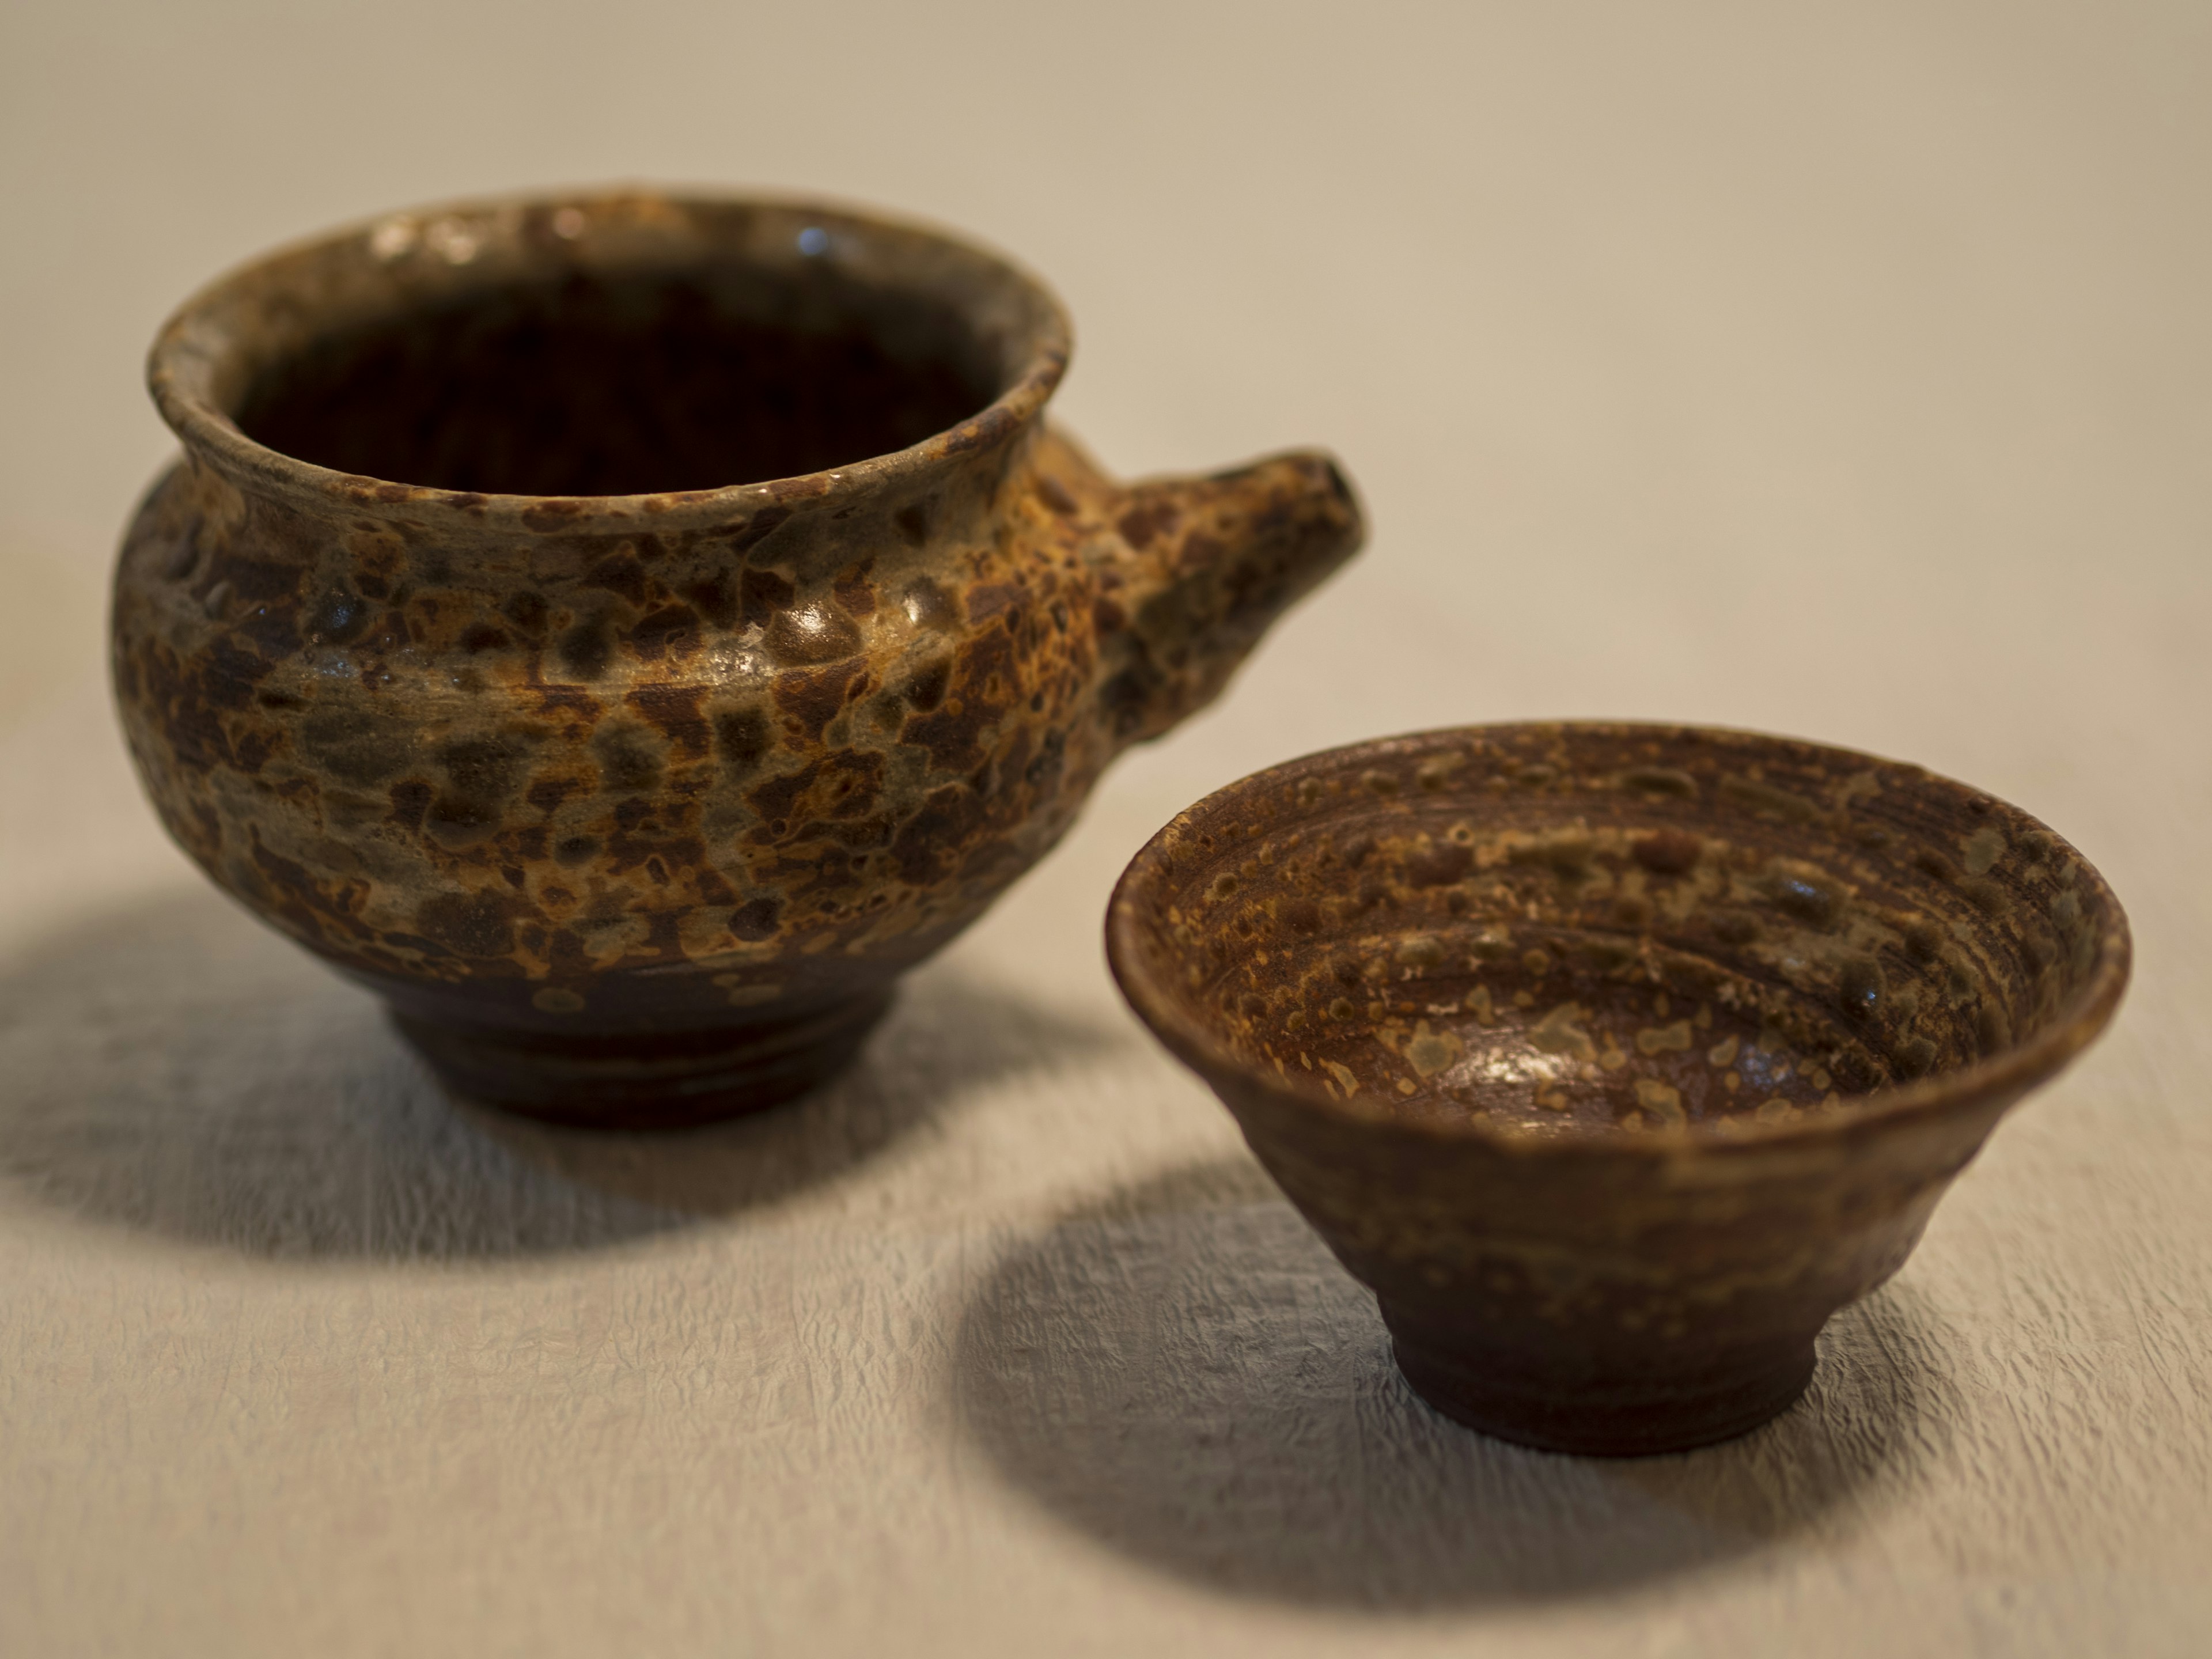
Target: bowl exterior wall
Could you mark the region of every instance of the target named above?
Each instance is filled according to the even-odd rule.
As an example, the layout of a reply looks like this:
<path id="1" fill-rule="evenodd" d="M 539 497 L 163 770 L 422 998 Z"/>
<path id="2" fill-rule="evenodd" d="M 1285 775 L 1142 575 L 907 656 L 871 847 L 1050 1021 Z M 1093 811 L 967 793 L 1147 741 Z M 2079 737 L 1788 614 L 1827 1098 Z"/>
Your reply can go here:
<path id="1" fill-rule="evenodd" d="M 1210 1078 L 1265 1167 L 1351 1273 L 1376 1292 L 1409 1382 L 1447 1413 L 1508 1438 L 1559 1450 L 1626 1454 L 1676 1449 L 1742 1432 L 1788 1406 L 1810 1376 L 1814 1337 L 1834 1310 L 1876 1287 L 1902 1267 L 1943 1192 L 2011 1103 L 1829 1140 L 1609 1152 L 1586 1146 L 1522 1149 L 1336 1119 L 1233 1073 Z"/>

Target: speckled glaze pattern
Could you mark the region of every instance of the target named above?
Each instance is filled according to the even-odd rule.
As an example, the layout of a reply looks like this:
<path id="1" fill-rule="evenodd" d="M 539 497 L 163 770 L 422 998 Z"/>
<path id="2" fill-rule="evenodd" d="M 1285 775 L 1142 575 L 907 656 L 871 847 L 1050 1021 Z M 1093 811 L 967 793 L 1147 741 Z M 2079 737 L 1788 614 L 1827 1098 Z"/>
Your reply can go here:
<path id="1" fill-rule="evenodd" d="M 1056 842 L 1109 760 L 1212 698 L 1272 619 L 1352 552 L 1363 532 L 1354 499 L 1326 456 L 1295 453 L 1206 478 L 1116 484 L 1042 420 L 1068 356 L 1066 321 L 1048 292 L 1005 262 L 930 232 L 809 204 L 631 195 L 493 204 L 395 216 L 280 254 L 225 279 L 184 307 L 154 347 L 151 387 L 185 453 L 146 497 L 123 543 L 112 612 L 114 686 L 133 758 L 167 830 L 220 885 L 311 950 L 378 990 L 449 1082 L 470 1095 L 558 1118 L 636 1125 L 708 1118 L 788 1096 L 847 1060 L 900 972 L 945 943 Z M 927 308 L 985 398 L 969 417 L 897 451 L 768 483 L 629 495 L 503 495 L 350 474 L 270 450 L 240 428 L 236 412 L 336 331 L 526 284 L 639 271 L 732 272 L 762 291 L 811 301 L 818 271 L 865 325 L 875 296 Z"/>
<path id="2" fill-rule="evenodd" d="M 1131 864 L 1111 902 L 1107 941 L 1115 977 L 1141 1017 L 1225 1102 L 1267 1168 L 1352 1273 L 1376 1291 L 1407 1379 L 1437 1407 L 1487 1432 L 1558 1450 L 1622 1454 L 1673 1450 L 1741 1433 L 1789 1406 L 1809 1380 L 1820 1325 L 1903 1264 L 1942 1194 L 2008 1108 L 2096 1037 L 2124 992 L 2131 952 L 2124 914 L 2094 868 L 2027 814 L 1911 766 L 1784 738 L 1694 727 L 1535 724 L 1443 731 L 1334 750 L 1260 773 L 1206 799 L 1164 829 Z"/>

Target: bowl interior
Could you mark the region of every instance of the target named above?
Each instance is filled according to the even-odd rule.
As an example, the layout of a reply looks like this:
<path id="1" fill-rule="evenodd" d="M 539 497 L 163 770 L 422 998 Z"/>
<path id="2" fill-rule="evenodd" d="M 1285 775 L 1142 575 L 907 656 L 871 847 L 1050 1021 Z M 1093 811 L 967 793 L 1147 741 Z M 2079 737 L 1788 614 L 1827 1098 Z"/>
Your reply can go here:
<path id="1" fill-rule="evenodd" d="M 1410 1122 L 1509 1124 L 1523 1133 L 1613 1137 L 1790 1121 L 1863 1109 L 1870 1096 L 2033 1043 L 2080 1012 L 2126 964 L 2125 921 L 2094 870 L 2027 815 L 1917 769 L 1842 750 L 1747 734 L 1650 727 L 1523 726 L 1440 732 L 1322 755 L 1259 775 L 1206 799 L 1162 833 L 1126 877 L 1112 928 L 1117 971 L 1155 1027 L 1245 1071 Z"/>

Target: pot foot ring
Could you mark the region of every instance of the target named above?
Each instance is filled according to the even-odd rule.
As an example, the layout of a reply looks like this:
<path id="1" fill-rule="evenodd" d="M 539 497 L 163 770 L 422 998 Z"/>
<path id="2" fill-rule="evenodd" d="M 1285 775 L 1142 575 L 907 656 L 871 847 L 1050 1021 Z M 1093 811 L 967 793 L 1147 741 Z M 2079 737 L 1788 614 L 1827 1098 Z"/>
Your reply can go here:
<path id="1" fill-rule="evenodd" d="M 1802 1395 L 1813 1374 L 1816 1355 L 1811 1340 L 1764 1353 L 1753 1361 L 1736 1355 L 1706 1370 L 1669 1378 L 1646 1372 L 1615 1377 L 1561 1377 L 1495 1365 L 1493 1354 L 1479 1357 L 1393 1330 L 1393 1356 L 1404 1379 L 1430 1406 L 1465 1425 L 1500 1438 L 1547 1450 L 1588 1455 L 1636 1456 L 1686 1450 L 1744 1435 L 1787 1410 Z"/>
<path id="2" fill-rule="evenodd" d="M 529 1117 L 570 1126 L 618 1130 L 683 1128 L 746 1115 L 786 1102 L 830 1079 L 857 1059 L 866 1037 L 890 1005 L 889 992 L 831 1006 L 795 1020 L 702 1031 L 572 1036 L 453 1024 L 393 1011 L 393 1023 L 456 1097 Z"/>

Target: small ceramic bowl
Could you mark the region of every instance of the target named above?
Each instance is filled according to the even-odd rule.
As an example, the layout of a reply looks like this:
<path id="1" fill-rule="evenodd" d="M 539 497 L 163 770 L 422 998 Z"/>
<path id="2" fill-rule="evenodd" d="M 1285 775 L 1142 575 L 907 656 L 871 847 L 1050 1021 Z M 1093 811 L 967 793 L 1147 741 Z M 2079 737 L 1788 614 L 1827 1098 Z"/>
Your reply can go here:
<path id="1" fill-rule="evenodd" d="M 1901 1267 L 1943 1191 L 2008 1109 L 2096 1037 L 2123 994 L 2131 952 L 2124 913 L 2094 868 L 2027 814 L 1915 767 L 1781 738 L 1713 729 L 1567 723 L 1472 727 L 1376 741 L 1293 761 L 1229 786 L 1179 816 L 1141 851 L 1115 889 L 1106 929 L 1113 973 L 1141 1018 L 1227 1103 L 1262 1163 L 1352 1273 L 1375 1291 L 1407 1381 L 1440 1410 L 1484 1431 L 1552 1449 L 1617 1455 L 1674 1450 L 1741 1434 L 1786 1408 L 1808 1382 L 1821 1324 Z"/>

